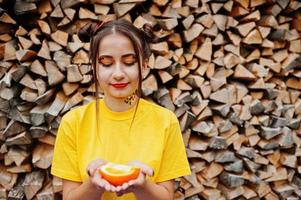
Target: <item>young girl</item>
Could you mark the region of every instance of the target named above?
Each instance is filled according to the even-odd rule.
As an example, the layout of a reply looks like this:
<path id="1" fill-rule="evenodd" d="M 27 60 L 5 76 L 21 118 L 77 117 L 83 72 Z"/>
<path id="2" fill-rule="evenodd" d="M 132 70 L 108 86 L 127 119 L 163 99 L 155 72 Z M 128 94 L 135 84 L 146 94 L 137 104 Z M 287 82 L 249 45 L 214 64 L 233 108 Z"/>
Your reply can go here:
<path id="1" fill-rule="evenodd" d="M 85 42 L 90 41 L 90 58 L 92 63 L 95 82 L 96 100 L 67 112 L 62 119 L 57 135 L 51 173 L 63 179 L 63 200 L 97 200 L 101 199 L 106 200 L 120 199 L 127 200 L 169 200 L 173 199 L 174 187 L 174 178 L 190 174 L 190 169 L 186 154 L 178 120 L 174 113 L 167 109 L 141 98 L 141 88 L 142 76 L 145 72 L 151 51 L 148 43 L 153 36 L 150 25 L 145 25 L 143 30 L 138 29 L 126 20 L 119 20 L 87 25 L 80 30 L 79 35 L 80 39 Z M 99 168 L 108 162 L 122 164 L 133 165 L 140 168 L 140 173 L 138 177 L 119 186 L 114 186 L 102 178 L 99 172 Z M 103 92 L 103 98 L 99 98 L 100 88 Z"/>

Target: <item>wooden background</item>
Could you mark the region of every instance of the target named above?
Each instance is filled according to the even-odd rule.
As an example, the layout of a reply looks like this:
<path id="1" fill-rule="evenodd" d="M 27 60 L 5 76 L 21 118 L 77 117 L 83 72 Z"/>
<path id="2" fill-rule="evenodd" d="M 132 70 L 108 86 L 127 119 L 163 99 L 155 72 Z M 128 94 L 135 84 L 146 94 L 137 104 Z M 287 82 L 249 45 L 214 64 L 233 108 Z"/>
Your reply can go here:
<path id="1" fill-rule="evenodd" d="M 287 0 L 157 0 L 152 1 L 136 0 L 15 0 L 0 0 L 0 175 L 0 199 L 60 199 L 61 181 L 49 174 L 56 132 L 62 115 L 75 106 L 84 104 L 92 99 L 93 83 L 88 58 L 89 43 L 81 43 L 76 34 L 77 29 L 90 21 L 101 19 L 106 15 L 113 19 L 121 16 L 132 21 L 138 28 L 147 22 L 154 26 L 160 41 L 152 46 L 153 54 L 150 59 L 148 75 L 143 82 L 143 91 L 144 97 L 174 111 L 180 122 L 193 175 L 178 179 L 175 191 L 176 199 L 283 199 L 298 200 L 301 195 L 301 130 L 300 126 L 301 114 L 301 55 L 301 17 L 300 2 Z"/>

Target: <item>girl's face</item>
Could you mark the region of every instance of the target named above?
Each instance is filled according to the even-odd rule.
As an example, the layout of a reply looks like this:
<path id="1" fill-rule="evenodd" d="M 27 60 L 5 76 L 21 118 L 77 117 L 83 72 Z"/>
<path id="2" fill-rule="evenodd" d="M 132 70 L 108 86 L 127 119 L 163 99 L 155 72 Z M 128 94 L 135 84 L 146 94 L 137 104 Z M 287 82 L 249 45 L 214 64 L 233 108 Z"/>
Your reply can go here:
<path id="1" fill-rule="evenodd" d="M 111 34 L 106 36 L 101 40 L 99 48 L 99 56 L 97 59 L 98 63 L 96 69 L 97 69 L 96 73 L 99 84 L 104 93 L 105 97 L 109 99 L 123 99 L 135 92 L 138 87 L 139 72 L 138 69 L 138 58 L 134 50 L 133 44 L 129 38 L 119 33 Z"/>

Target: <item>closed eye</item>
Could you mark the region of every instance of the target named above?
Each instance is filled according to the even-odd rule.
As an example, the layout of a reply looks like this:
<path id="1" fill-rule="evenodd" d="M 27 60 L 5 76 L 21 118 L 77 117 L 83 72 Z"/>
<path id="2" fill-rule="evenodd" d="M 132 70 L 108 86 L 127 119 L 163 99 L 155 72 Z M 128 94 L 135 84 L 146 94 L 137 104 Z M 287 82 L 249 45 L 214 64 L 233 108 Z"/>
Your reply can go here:
<path id="1" fill-rule="evenodd" d="M 105 56 L 101 56 L 98 58 L 98 62 L 102 65 L 105 66 L 109 66 L 113 64 L 114 62 L 114 60 L 110 57 Z"/>
<path id="2" fill-rule="evenodd" d="M 136 55 L 132 54 L 129 54 L 122 57 L 123 64 L 124 63 L 129 66 L 130 66 L 136 63 L 137 61 Z"/>

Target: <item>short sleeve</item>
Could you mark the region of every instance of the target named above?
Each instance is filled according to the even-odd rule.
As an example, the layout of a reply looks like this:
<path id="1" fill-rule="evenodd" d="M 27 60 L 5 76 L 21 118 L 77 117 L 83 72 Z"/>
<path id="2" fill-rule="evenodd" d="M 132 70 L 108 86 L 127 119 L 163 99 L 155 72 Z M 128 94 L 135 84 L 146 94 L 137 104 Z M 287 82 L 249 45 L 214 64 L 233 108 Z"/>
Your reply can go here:
<path id="1" fill-rule="evenodd" d="M 175 113 L 171 113 L 171 122 L 166 134 L 165 144 L 162 158 L 160 168 L 158 174 L 156 178 L 156 182 L 161 182 L 173 179 L 179 177 L 189 175 L 191 174 L 190 168 L 186 153 L 182 135 L 179 123 L 177 117 L 173 114 Z"/>
<path id="2" fill-rule="evenodd" d="M 56 176 L 61 178 L 73 181 L 82 182 L 79 170 L 78 161 L 77 151 L 76 138 L 76 119 L 74 115 L 76 113 L 67 113 L 62 119 L 57 133 L 55 145 L 54 150 L 54 154 L 52 162 L 51 173 Z"/>

